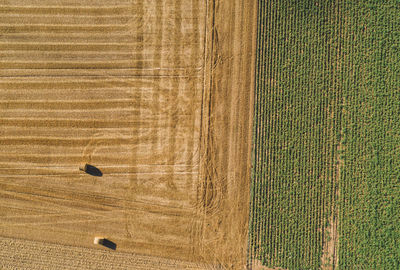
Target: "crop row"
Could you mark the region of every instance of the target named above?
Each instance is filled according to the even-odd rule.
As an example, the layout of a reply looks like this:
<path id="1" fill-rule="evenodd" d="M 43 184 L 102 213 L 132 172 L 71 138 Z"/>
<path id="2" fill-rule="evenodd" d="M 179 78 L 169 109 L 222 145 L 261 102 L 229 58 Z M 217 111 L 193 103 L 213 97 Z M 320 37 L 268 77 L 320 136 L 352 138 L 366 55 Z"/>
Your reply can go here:
<path id="1" fill-rule="evenodd" d="M 341 96 L 334 76 L 337 65 L 333 60 L 338 57 L 337 45 L 333 37 L 339 34 L 333 15 L 337 7 L 332 3 L 301 3 L 294 1 L 260 1 L 259 14 L 258 57 L 257 62 L 253 162 L 253 184 L 251 193 L 249 256 L 249 260 L 256 259 L 269 266 L 277 266 L 294 269 L 305 268 L 318 268 L 321 264 L 321 260 L 324 244 L 327 240 L 326 229 L 333 210 L 333 200 L 336 177 L 336 141 L 339 131 L 336 127 L 339 118 Z"/>
<path id="2" fill-rule="evenodd" d="M 374 1 L 260 1 L 259 4 L 254 127 L 253 140 L 253 164 L 250 211 L 248 261 L 250 265 L 256 259 L 268 266 L 292 269 L 316 269 L 328 265 L 341 269 L 398 269 L 400 262 L 400 230 L 398 224 L 400 220 L 399 208 L 400 204 L 400 155 L 398 149 L 400 142 L 400 23 L 400 4 L 394 0 L 380 2 Z M 333 225 L 332 220 L 337 220 L 337 235 L 328 235 Z M 336 252 L 329 253 L 328 245 L 335 245 Z"/>
<path id="3" fill-rule="evenodd" d="M 346 1 L 343 5 L 344 30 L 345 34 L 343 48 L 345 55 L 342 69 L 344 101 L 343 111 L 342 140 L 343 149 L 341 156 L 343 163 L 339 185 L 340 195 L 338 199 L 339 211 L 339 252 L 338 265 L 340 269 L 400 269 L 400 183 L 400 156 L 399 152 L 400 138 L 400 20 L 400 5 L 398 1 L 364 1 L 360 3 L 353 1 Z"/>

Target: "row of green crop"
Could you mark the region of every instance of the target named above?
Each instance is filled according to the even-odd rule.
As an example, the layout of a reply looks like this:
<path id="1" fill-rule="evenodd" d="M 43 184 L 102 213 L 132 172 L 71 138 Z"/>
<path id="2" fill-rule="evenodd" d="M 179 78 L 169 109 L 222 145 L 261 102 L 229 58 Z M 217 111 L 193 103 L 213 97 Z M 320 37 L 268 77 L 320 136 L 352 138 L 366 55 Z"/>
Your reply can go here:
<path id="1" fill-rule="evenodd" d="M 259 1 L 259 24 L 257 51 L 256 87 L 253 144 L 253 167 L 249 230 L 249 264 L 256 259 L 268 266 L 277 266 L 290 269 L 317 269 L 326 264 L 342 269 L 398 269 L 400 253 L 399 248 L 400 200 L 399 127 L 400 91 L 399 78 L 400 4 L 395 1 L 304 1 L 283 0 L 279 1 Z M 335 254 L 328 254 L 328 259 L 321 260 L 328 251 L 324 247 L 331 236 L 327 233 L 332 217 L 338 220 L 338 241 Z"/>
<path id="2" fill-rule="evenodd" d="M 332 59 L 336 57 L 337 52 L 334 40 L 335 32 L 333 16 L 336 6 L 331 3 L 306 4 L 295 1 L 261 1 L 259 9 L 259 23 L 256 98 L 255 111 L 253 184 L 251 194 L 252 202 L 250 216 L 249 259 L 257 259 L 267 266 L 279 266 L 292 269 L 307 268 L 318 268 L 321 264 L 321 259 L 327 224 L 332 212 L 335 177 L 334 158 L 336 151 L 335 139 L 339 131 L 334 128 L 338 113 L 338 91 L 332 83 L 335 65 L 325 59 L 328 53 Z"/>
<path id="3" fill-rule="evenodd" d="M 400 1 L 346 1 L 343 5 L 344 29 L 345 35 L 343 49 L 346 56 L 343 60 L 342 76 L 344 97 L 343 118 L 343 151 L 341 155 L 344 165 L 341 171 L 339 205 L 340 212 L 339 221 L 339 269 L 400 269 L 400 75 Z"/>

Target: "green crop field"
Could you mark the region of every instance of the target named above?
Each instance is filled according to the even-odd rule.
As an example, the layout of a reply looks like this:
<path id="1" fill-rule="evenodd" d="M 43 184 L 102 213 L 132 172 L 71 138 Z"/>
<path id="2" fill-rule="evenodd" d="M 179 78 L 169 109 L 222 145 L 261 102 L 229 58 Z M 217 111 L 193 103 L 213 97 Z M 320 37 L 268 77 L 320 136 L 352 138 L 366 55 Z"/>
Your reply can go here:
<path id="1" fill-rule="evenodd" d="M 287 0 L 269 1 L 259 0 L 259 9 L 253 150 L 253 164 L 249 232 L 248 262 L 250 267 L 256 261 L 266 266 L 290 269 L 400 269 L 400 0 L 366 1 L 345 0 L 327 1 Z"/>

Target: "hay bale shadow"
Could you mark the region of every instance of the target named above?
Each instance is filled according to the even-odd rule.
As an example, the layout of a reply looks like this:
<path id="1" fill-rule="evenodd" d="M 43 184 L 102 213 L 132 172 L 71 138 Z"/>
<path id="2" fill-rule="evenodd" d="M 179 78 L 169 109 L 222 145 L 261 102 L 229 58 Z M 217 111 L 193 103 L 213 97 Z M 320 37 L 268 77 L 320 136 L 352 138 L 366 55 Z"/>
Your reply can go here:
<path id="1" fill-rule="evenodd" d="M 116 243 L 113 242 L 107 239 L 103 239 L 102 245 L 110 249 L 115 250 L 116 250 L 116 246 L 117 247 Z"/>
<path id="2" fill-rule="evenodd" d="M 103 246 L 113 250 L 116 250 L 116 245 L 117 247 L 116 243 L 113 242 L 105 238 L 101 237 L 95 237 L 94 244 L 102 245 Z"/>
<path id="3" fill-rule="evenodd" d="M 101 170 L 94 166 L 89 164 L 85 164 L 84 166 L 80 168 L 83 171 L 93 176 L 100 177 L 104 174 L 101 171 Z"/>

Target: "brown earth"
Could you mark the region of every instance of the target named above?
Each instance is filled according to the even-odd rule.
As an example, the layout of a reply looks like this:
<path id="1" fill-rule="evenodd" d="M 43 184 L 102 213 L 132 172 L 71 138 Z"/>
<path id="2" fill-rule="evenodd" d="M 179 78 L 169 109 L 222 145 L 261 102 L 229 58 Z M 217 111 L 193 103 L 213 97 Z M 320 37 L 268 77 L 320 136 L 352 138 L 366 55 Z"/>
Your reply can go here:
<path id="1" fill-rule="evenodd" d="M 196 263 L 185 262 L 178 260 L 128 253 L 121 252 L 117 251 L 113 252 L 82 247 L 55 244 L 10 238 L 6 238 L 0 237 L 0 244 L 2 248 L 0 250 L 0 269 L 27 269 L 31 270 L 56 269 L 87 269 L 106 270 L 113 269 L 117 270 L 136 269 L 150 270 L 185 269 L 216 269 L 209 266 Z"/>
<path id="2" fill-rule="evenodd" d="M 251 264 L 251 268 L 249 269 L 256 270 L 284 270 L 284 268 L 276 267 L 272 268 L 262 265 L 262 262 L 256 259 L 253 259 Z"/>
<path id="3" fill-rule="evenodd" d="M 142 256 L 149 255 L 149 268 L 164 260 L 168 260 L 164 268 L 188 268 L 206 264 L 212 269 L 219 265 L 225 268 L 240 269 L 245 267 L 246 257 L 250 171 L 251 120 L 254 79 L 254 60 L 257 10 L 256 1 L 244 0 L 106 0 L 87 1 L 17 0 L 10 1 L 0 0 L 0 241 L 9 245 L 0 254 L 4 267 L 30 268 L 28 259 L 43 255 L 38 250 L 46 250 L 50 261 L 42 267 L 57 268 L 52 263 L 66 250 L 66 263 L 74 266 L 73 254 L 78 253 L 85 269 L 97 264 L 99 260 L 105 260 L 113 266 L 116 262 L 134 260 L 132 269 L 141 269 Z M 117 244 L 117 252 L 105 251 L 103 247 L 93 245 L 93 238 L 98 235 L 105 236 Z M 103 177 L 90 176 L 78 170 L 83 163 L 92 164 L 102 171 Z"/>

